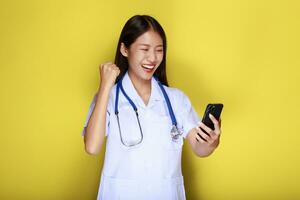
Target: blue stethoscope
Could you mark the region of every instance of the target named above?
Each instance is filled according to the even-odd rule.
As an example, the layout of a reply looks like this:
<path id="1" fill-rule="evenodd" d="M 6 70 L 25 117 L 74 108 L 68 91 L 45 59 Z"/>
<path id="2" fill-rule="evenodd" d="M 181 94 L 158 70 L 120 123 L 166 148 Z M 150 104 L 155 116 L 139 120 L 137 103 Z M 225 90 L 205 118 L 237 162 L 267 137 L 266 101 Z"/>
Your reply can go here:
<path id="1" fill-rule="evenodd" d="M 138 109 L 134 103 L 126 93 L 122 85 L 122 78 L 117 82 L 116 89 L 115 111 L 115 114 L 117 118 L 118 127 L 121 141 L 123 145 L 127 147 L 131 147 L 140 144 L 143 140 L 143 133 L 140 122 L 138 113 Z M 119 98 L 119 94 L 120 90 L 128 101 L 135 112 L 137 120 L 137 122 L 139 126 L 140 134 L 140 138 L 138 141 L 134 142 L 126 142 L 123 140 L 121 128 L 119 120 L 118 102 Z M 173 141 L 175 141 L 182 135 L 182 131 L 179 130 L 177 126 L 177 121 L 175 116 L 173 110 L 171 103 L 167 94 L 163 86 L 157 78 L 156 76 L 155 79 L 157 82 L 162 92 L 166 102 L 170 117 L 172 121 L 171 136 Z"/>

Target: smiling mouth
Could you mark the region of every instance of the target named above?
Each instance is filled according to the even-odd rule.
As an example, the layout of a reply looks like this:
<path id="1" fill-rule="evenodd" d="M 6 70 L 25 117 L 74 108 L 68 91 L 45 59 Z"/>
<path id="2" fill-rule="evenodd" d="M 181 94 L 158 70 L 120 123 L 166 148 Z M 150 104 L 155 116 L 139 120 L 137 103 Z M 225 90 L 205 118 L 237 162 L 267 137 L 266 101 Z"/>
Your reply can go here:
<path id="1" fill-rule="evenodd" d="M 147 70 L 153 70 L 155 67 L 155 65 L 142 65 L 143 68 Z"/>

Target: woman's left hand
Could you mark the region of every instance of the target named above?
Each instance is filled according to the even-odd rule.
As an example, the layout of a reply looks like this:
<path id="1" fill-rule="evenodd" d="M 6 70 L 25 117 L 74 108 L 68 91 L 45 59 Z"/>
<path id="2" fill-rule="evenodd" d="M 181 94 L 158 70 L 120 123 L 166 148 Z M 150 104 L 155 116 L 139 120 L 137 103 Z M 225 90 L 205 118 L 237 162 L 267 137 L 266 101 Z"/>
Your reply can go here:
<path id="1" fill-rule="evenodd" d="M 217 120 L 213 115 L 209 114 L 209 116 L 214 125 L 214 130 L 213 130 L 200 121 L 199 123 L 199 127 L 196 127 L 197 132 L 196 136 L 196 140 L 201 143 L 215 148 L 216 147 L 218 146 L 220 134 L 221 134 L 221 119 Z M 199 129 L 202 128 L 203 130 Z"/>

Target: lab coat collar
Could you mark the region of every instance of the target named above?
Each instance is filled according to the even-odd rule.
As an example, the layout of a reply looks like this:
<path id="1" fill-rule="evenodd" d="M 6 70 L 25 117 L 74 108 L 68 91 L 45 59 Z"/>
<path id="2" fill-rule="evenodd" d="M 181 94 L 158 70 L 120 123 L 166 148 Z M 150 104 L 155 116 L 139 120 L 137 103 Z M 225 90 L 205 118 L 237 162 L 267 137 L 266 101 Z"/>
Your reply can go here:
<path id="1" fill-rule="evenodd" d="M 145 107 L 145 105 L 142 99 L 138 94 L 128 74 L 128 71 L 127 71 L 124 76 L 122 82 L 123 87 L 128 96 L 131 98 L 134 103 L 138 103 L 140 106 Z M 154 77 L 152 77 L 151 82 L 151 93 L 150 98 L 148 104 L 149 105 L 153 104 L 155 101 L 159 101 L 164 100 L 164 98 L 160 88 L 157 82 Z M 127 100 L 121 92 L 120 93 L 123 98 L 120 98 L 120 100 L 127 101 Z"/>

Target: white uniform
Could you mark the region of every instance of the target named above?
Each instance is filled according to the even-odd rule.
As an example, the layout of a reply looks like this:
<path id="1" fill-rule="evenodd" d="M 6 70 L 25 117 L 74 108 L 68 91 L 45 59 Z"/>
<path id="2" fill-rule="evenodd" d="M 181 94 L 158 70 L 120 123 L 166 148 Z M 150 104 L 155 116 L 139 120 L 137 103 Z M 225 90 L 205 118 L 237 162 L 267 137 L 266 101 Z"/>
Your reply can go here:
<path id="1" fill-rule="evenodd" d="M 183 129 L 183 135 L 173 142 L 170 134 L 172 123 L 164 97 L 156 80 L 152 77 L 151 88 L 151 95 L 147 107 L 136 91 L 127 73 L 126 73 L 123 79 L 122 84 L 124 89 L 127 94 L 137 106 L 142 130 L 144 136 L 142 142 L 136 146 L 132 147 L 126 147 L 121 142 L 116 116 L 114 111 L 116 92 L 116 85 L 112 88 L 108 105 L 106 120 L 106 131 L 107 139 L 104 165 L 101 177 L 101 181 L 98 193 L 98 200 L 185 200 L 185 193 L 181 168 L 181 157 L 183 141 L 189 130 L 196 126 L 199 119 L 188 98 L 184 93 L 177 89 L 164 86 L 165 89 L 170 99 L 179 128 Z M 118 104 L 120 121 L 122 136 L 124 140 L 129 141 L 140 137 L 140 132 L 137 121 L 133 109 L 120 90 Z M 95 106 L 96 95 L 91 104 L 85 124 L 86 126 Z M 85 135 L 85 127 L 81 133 Z"/>

